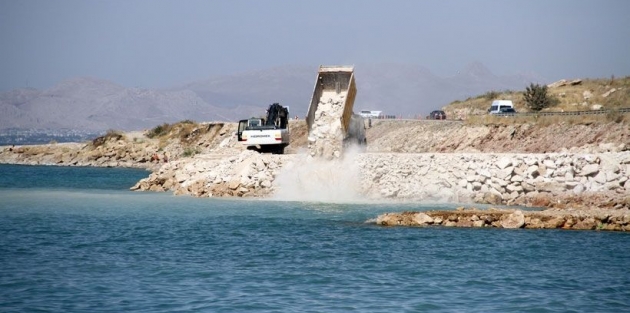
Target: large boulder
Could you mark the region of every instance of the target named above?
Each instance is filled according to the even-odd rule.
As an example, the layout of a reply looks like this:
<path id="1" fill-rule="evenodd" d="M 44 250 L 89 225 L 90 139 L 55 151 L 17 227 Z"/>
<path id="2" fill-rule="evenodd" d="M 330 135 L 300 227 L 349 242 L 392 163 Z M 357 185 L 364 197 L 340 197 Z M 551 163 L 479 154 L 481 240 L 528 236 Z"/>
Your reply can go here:
<path id="1" fill-rule="evenodd" d="M 502 227 L 505 228 L 510 229 L 514 229 L 523 227 L 525 224 L 525 218 L 523 213 L 521 210 L 517 210 L 512 213 L 508 215 L 500 222 Z"/>
<path id="2" fill-rule="evenodd" d="M 503 200 L 501 196 L 495 193 L 491 192 L 487 192 L 483 194 L 483 197 L 481 201 L 479 202 L 487 204 L 497 205 L 501 204 Z"/>
<path id="3" fill-rule="evenodd" d="M 413 221 L 414 222 L 418 225 L 423 226 L 421 225 L 426 225 L 433 224 L 434 221 L 433 218 L 426 214 L 421 212 L 414 214 Z"/>
<path id="4" fill-rule="evenodd" d="M 599 172 L 599 165 L 597 164 L 589 164 L 585 166 L 584 166 L 580 172 L 580 175 L 583 176 L 593 176 Z"/>

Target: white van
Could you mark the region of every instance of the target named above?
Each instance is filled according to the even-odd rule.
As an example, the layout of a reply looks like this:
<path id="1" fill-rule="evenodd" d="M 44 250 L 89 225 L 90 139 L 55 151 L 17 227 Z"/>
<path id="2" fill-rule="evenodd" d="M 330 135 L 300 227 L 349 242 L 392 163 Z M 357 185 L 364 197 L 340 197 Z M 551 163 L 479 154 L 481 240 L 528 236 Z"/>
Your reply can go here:
<path id="1" fill-rule="evenodd" d="M 382 114 L 382 111 L 374 111 L 368 110 L 364 110 L 362 111 L 358 114 L 365 118 L 380 118 Z"/>
<path id="2" fill-rule="evenodd" d="M 491 114 L 497 114 L 506 112 L 506 110 L 509 112 L 514 112 L 514 108 L 513 103 L 511 100 L 494 100 L 491 105 L 490 109 L 488 109 L 488 113 Z"/>

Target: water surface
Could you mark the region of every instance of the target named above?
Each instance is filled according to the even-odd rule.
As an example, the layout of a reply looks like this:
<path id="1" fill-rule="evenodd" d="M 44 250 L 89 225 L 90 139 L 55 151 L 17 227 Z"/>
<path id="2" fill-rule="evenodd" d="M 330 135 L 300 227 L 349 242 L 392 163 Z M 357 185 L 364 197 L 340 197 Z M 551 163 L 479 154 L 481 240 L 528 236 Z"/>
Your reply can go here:
<path id="1" fill-rule="evenodd" d="M 630 312 L 630 238 L 627 233 L 587 231 L 432 228 L 386 228 L 364 223 L 382 212 L 435 209 L 434 205 L 412 204 L 337 204 L 243 200 L 200 199 L 160 193 L 130 192 L 127 188 L 149 173 L 136 170 L 40 167 L 0 166 L 0 312 L 420 312 Z"/>

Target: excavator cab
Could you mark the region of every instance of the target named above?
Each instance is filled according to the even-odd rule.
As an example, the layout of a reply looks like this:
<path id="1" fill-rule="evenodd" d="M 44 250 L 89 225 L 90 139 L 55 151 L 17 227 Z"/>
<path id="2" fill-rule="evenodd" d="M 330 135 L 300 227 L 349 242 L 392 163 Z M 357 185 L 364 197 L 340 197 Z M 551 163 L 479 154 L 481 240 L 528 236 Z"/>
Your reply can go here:
<path id="1" fill-rule="evenodd" d="M 248 124 L 248 120 L 246 119 L 244 120 L 240 120 L 238 126 L 237 137 L 238 141 L 243 141 L 242 134 L 243 132 L 246 128 Z"/>
<path id="2" fill-rule="evenodd" d="M 260 127 L 264 125 L 264 120 L 259 118 L 249 118 L 251 119 L 247 120 L 247 127 L 250 129 L 254 129 L 258 127 Z"/>

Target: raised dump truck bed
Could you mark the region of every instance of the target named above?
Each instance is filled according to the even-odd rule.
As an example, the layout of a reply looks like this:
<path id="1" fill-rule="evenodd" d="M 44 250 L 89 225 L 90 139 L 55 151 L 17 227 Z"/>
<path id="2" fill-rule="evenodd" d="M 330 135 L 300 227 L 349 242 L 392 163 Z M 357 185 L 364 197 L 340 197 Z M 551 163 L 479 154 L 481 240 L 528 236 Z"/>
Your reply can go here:
<path id="1" fill-rule="evenodd" d="M 357 144 L 365 144 L 365 131 L 361 117 L 353 114 L 353 107 L 357 91 L 354 76 L 354 66 L 320 66 L 314 88 L 306 120 L 309 131 L 309 151 L 312 156 L 317 157 L 331 158 L 341 156 L 344 143 L 351 139 L 356 139 Z"/>
<path id="2" fill-rule="evenodd" d="M 346 130 L 351 116 L 353 113 L 353 107 L 357 91 L 354 76 L 354 67 L 350 66 L 320 66 L 307 116 L 307 124 L 310 130 L 314 122 L 315 114 L 318 108 L 321 99 L 324 92 L 332 92 L 345 96 L 344 109 L 341 117 L 344 130 Z"/>

